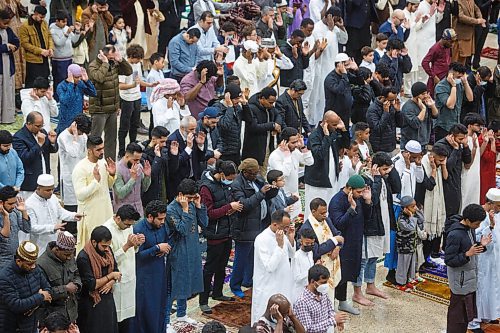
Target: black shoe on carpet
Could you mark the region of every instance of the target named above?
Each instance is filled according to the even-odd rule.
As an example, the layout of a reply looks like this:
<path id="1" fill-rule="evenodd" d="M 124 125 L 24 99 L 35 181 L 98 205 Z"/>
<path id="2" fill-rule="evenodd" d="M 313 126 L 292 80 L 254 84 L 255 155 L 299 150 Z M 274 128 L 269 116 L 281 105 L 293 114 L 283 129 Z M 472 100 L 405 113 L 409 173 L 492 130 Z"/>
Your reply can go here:
<path id="1" fill-rule="evenodd" d="M 394 285 L 397 285 L 396 278 L 395 280 L 395 275 L 396 271 L 394 270 L 389 270 L 387 275 L 386 278 L 387 281 Z"/>
<path id="2" fill-rule="evenodd" d="M 200 310 L 205 314 L 212 314 L 212 309 L 206 304 L 202 304 L 204 305 L 200 305 Z"/>
<path id="3" fill-rule="evenodd" d="M 500 322 L 499 320 L 492 320 L 487 323 L 494 325 L 498 325 Z"/>
<path id="4" fill-rule="evenodd" d="M 478 328 L 470 330 L 472 333 L 484 333 L 484 329 L 483 331 L 481 328 Z"/>
<path id="5" fill-rule="evenodd" d="M 213 300 L 229 302 L 235 301 L 235 298 L 226 296 L 222 295 L 224 296 L 212 297 Z"/>
<path id="6" fill-rule="evenodd" d="M 432 262 L 427 261 L 423 263 L 422 266 L 426 268 L 437 268 L 437 265 L 436 264 Z"/>

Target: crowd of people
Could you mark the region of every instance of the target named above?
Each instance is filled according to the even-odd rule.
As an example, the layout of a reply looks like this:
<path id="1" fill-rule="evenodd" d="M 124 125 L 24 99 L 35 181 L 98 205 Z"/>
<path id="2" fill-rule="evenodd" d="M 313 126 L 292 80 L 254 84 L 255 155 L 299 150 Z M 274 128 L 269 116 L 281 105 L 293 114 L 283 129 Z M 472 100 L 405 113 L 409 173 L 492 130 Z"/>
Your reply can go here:
<path id="1" fill-rule="evenodd" d="M 198 296 L 200 312 L 212 315 L 209 299 L 226 303 L 251 296 L 251 323 L 240 331 L 318 333 L 341 330 L 349 315 L 362 315 L 362 309 L 388 297 L 377 285 L 377 262 L 383 257 L 387 281 L 400 291 L 410 291 L 425 280 L 419 273 L 446 264 L 451 295 L 447 318 L 447 333 L 482 332 L 479 324 L 500 318 L 500 235 L 496 223 L 500 218 L 500 191 L 496 181 L 500 128 L 500 57 L 495 68 L 482 65 L 481 55 L 489 30 L 500 24 L 500 1 L 468 0 L 408 0 L 392 1 L 296 0 L 188 1 L 187 29 L 182 18 L 187 3 L 180 0 L 130 0 L 60 1 L 32 0 L 26 8 L 19 0 L 1 0 L 0 4 L 1 74 L 0 89 L 0 332 L 175 333 L 175 322 L 197 325 L 197 321 L 187 315 L 187 300 Z M 226 332 L 222 324 L 212 321 L 203 328 L 204 333 Z M 1 127 L 15 122 L 20 112 L 24 124 L 14 134 Z M 227 264 L 234 253 L 228 293 L 223 291 Z M 348 285 L 353 284 L 352 302 L 347 296 Z"/>

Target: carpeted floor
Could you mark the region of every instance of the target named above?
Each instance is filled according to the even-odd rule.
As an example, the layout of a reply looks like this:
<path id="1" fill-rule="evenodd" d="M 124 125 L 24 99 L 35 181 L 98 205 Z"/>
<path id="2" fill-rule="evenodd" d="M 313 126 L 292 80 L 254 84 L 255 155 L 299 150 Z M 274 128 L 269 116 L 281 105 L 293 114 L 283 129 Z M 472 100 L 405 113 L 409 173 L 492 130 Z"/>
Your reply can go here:
<path id="1" fill-rule="evenodd" d="M 487 47 L 486 47 L 482 50 L 481 55 L 481 56 L 487 58 L 496 60 L 498 57 L 498 49 Z"/>
<path id="2" fill-rule="evenodd" d="M 419 296 L 426 299 L 431 300 L 444 305 L 449 305 L 450 294 L 450 290 L 447 283 L 447 279 L 439 276 L 427 273 L 419 275 L 427 281 L 420 283 L 416 285 L 414 290 L 407 293 Z M 387 280 L 384 284 L 384 286 L 396 289 L 398 288 L 389 282 Z"/>
<path id="3" fill-rule="evenodd" d="M 203 315 L 214 320 L 220 321 L 222 323 L 226 325 L 238 328 L 243 326 L 250 325 L 251 317 L 251 305 L 252 289 L 245 290 L 245 297 L 241 299 L 242 298 L 238 298 L 233 302 L 222 302 L 212 307 L 212 314 L 208 315 Z"/>

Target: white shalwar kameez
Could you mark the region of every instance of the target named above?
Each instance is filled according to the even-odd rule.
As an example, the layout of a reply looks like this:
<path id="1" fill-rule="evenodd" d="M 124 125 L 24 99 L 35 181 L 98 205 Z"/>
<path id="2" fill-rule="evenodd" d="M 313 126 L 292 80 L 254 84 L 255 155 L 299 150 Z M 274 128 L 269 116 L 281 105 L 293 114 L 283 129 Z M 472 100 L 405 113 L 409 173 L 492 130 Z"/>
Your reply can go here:
<path id="1" fill-rule="evenodd" d="M 289 58 L 284 55 L 283 54 L 281 58 L 277 58 L 274 54 L 275 59 L 271 58 L 264 61 L 265 65 L 264 66 L 265 73 L 261 78 L 257 77 L 257 82 L 258 92 L 271 84 L 275 79 L 273 73 L 275 66 L 282 70 L 291 70 L 294 66 L 292 62 Z M 273 87 L 278 93 L 280 96 L 279 85 L 279 77 L 278 79 L 278 84 L 274 85 Z"/>
<path id="2" fill-rule="evenodd" d="M 78 136 L 77 140 L 75 140 L 73 135 L 66 129 L 58 136 L 57 140 L 59 148 L 58 150 L 62 187 L 62 192 L 61 192 L 64 205 L 77 205 L 77 201 L 72 181 L 72 172 L 78 162 L 86 157 L 87 151 L 86 145 L 87 141 L 87 135 L 85 134 Z"/>
<path id="3" fill-rule="evenodd" d="M 474 157 L 472 155 L 472 163 L 468 170 L 463 165 L 462 169 L 461 180 L 461 205 L 462 209 L 471 204 L 480 204 L 480 148 L 478 139 L 471 136 L 467 136 L 468 145 L 472 153 L 474 142 L 474 140 L 477 147 Z"/>
<path id="4" fill-rule="evenodd" d="M 418 55 L 419 41 L 418 39 L 422 28 L 422 21 L 421 17 L 417 23 L 416 20 L 416 13 L 411 13 L 405 8 L 403 11 L 407 20 L 410 25 L 410 33 L 405 45 L 408 51 L 408 55 L 409 55 L 411 59 L 415 59 Z M 405 94 L 411 94 L 411 86 L 416 82 L 426 82 L 425 78 L 428 76 L 421 78 L 418 77 L 418 69 L 421 64 L 422 63 L 412 62 L 412 67 L 410 73 L 404 74 L 404 90 Z"/>
<path id="5" fill-rule="evenodd" d="M 291 299 L 293 290 L 293 283 L 291 266 L 289 260 L 295 256 L 295 250 L 294 245 L 290 244 L 287 236 L 285 234 L 283 248 L 278 246 L 275 233 L 268 227 L 256 237 L 254 245 L 254 266 L 251 316 L 251 325 L 257 321 L 262 317 L 266 310 L 268 301 L 271 296 L 278 293 L 282 294 L 289 300 Z"/>
<path id="6" fill-rule="evenodd" d="M 308 271 L 314 264 L 313 253 L 312 251 L 304 252 L 301 248 L 295 252 L 295 256 L 293 257 L 291 262 L 292 266 L 293 280 L 294 284 L 292 296 L 292 299 L 289 300 L 292 305 L 301 294 L 309 283 L 308 278 Z"/>

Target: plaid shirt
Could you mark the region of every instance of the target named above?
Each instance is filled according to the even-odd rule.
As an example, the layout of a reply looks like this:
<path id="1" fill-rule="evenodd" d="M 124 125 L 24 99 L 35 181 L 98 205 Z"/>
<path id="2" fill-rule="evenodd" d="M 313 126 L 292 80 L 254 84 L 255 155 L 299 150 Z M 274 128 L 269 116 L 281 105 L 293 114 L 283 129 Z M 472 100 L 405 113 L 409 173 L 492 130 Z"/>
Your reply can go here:
<path id="1" fill-rule="evenodd" d="M 304 327 L 307 333 L 326 333 L 330 327 L 335 327 L 336 323 L 334 318 L 335 314 L 332 302 L 326 294 L 320 294 L 319 297 L 312 292 L 306 287 L 300 297 L 296 301 L 293 307 L 294 314 Z"/>

